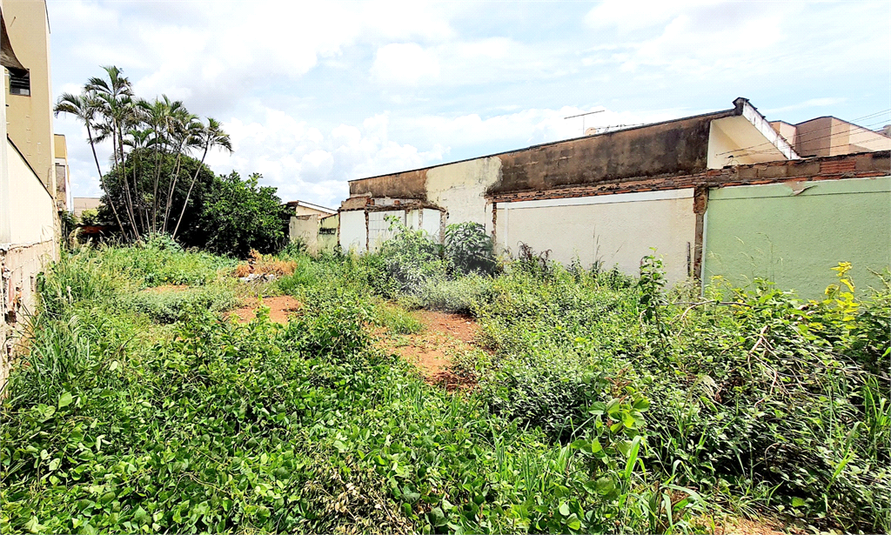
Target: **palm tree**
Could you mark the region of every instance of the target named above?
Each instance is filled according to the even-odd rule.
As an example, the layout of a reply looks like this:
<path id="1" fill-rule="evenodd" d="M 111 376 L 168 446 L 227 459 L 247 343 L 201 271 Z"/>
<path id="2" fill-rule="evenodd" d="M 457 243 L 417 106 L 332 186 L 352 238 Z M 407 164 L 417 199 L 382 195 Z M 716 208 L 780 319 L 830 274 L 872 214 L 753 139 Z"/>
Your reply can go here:
<path id="1" fill-rule="evenodd" d="M 218 147 L 223 149 L 230 153 L 233 151 L 229 135 L 223 131 L 219 122 L 212 118 L 208 117 L 208 124 L 197 133 L 199 142 L 203 150 L 201 159 L 199 164 L 192 179 L 176 225 L 172 234 L 173 239 L 176 236 L 186 210 L 192 192 L 200 171 L 203 166 L 207 153 L 211 148 Z"/>
<path id="2" fill-rule="evenodd" d="M 121 169 L 125 160 L 123 134 L 138 123 L 138 118 L 134 102 L 131 82 L 122 74 L 122 70 L 115 66 L 103 66 L 109 80 L 97 77 L 91 77 L 85 87 L 86 91 L 94 95 L 99 105 L 99 111 L 103 120 L 98 125 L 98 141 L 111 138 L 112 142 L 114 165 L 114 169 Z M 124 199 L 126 211 L 135 240 L 141 240 L 133 204 L 133 197 L 127 174 L 123 171 L 121 175 L 124 185 Z"/>
<path id="3" fill-rule="evenodd" d="M 86 90 L 80 96 L 69 93 L 63 93 L 59 98 L 54 108 L 54 114 L 65 113 L 70 114 L 81 120 L 86 126 L 87 134 L 102 188 L 107 192 L 105 181 L 102 173 L 95 146 L 98 141 L 93 132 L 96 127 L 95 118 L 100 112 L 101 104 L 94 94 Z M 116 207 L 111 197 L 107 196 L 108 202 L 119 228 L 123 231 L 123 227 Z"/>
<path id="4" fill-rule="evenodd" d="M 155 132 L 150 128 L 141 129 L 137 128 L 131 128 L 126 134 L 124 141 L 124 145 L 130 147 L 129 159 L 132 160 L 132 166 L 134 191 L 136 199 L 136 210 L 138 214 L 142 233 L 144 235 L 150 232 L 149 211 L 147 207 L 146 196 L 140 191 L 141 173 L 141 166 L 142 154 L 146 152 L 156 141 L 154 136 Z"/>
<path id="5" fill-rule="evenodd" d="M 165 204 L 162 232 L 167 232 L 173 202 L 173 198 L 181 169 L 182 157 L 186 151 L 196 147 L 200 140 L 199 133 L 203 127 L 197 117 L 189 113 L 183 106 L 173 117 L 174 132 L 173 137 L 175 144 L 176 158 L 173 174 L 168 184 L 168 193 Z"/>
<path id="6" fill-rule="evenodd" d="M 154 132 L 154 141 L 153 145 L 155 161 L 153 183 L 153 200 L 151 217 L 152 225 L 152 232 L 165 231 L 169 207 L 175 186 L 182 150 L 191 143 L 187 125 L 195 120 L 194 116 L 189 114 L 181 101 L 171 101 L 165 94 L 159 98 L 155 98 L 153 102 L 141 101 L 138 105 L 144 115 L 144 120 Z M 162 168 L 161 161 L 163 155 L 175 152 L 178 154 L 173 174 L 168 181 L 166 204 L 162 206 L 160 193 Z M 158 215 L 163 209 L 163 219 L 159 226 Z"/>

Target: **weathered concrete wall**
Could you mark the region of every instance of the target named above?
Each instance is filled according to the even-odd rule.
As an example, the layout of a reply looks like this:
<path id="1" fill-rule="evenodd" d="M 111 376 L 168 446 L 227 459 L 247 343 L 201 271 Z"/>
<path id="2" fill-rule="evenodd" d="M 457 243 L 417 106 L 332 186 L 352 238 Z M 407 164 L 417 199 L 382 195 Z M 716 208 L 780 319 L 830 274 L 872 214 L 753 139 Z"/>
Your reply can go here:
<path id="1" fill-rule="evenodd" d="M 333 252 L 338 244 L 338 232 L 340 220 L 339 215 L 335 214 L 321 219 L 319 226 L 318 243 L 320 252 Z"/>
<path id="2" fill-rule="evenodd" d="M 419 169 L 410 171 L 350 181 L 350 197 L 369 194 L 373 197 L 383 197 L 413 199 L 424 200 L 426 193 L 426 176 L 428 169 Z"/>
<path id="3" fill-rule="evenodd" d="M 491 208 L 487 206 L 486 190 L 500 180 L 501 162 L 500 157 L 486 157 L 428 169 L 426 176 L 426 200 L 447 210 L 447 224 L 471 221 L 485 225 L 491 222 Z"/>
<path id="4" fill-rule="evenodd" d="M 633 177 L 676 175 L 689 175 L 706 170 L 710 124 L 712 120 L 734 114 L 734 110 L 727 111 L 621 131 L 545 145 L 499 155 L 502 163 L 500 180 L 489 189 L 489 194 L 494 195 L 515 191 L 542 190 L 571 185 L 587 185 L 618 182 Z"/>
<path id="5" fill-rule="evenodd" d="M 307 246 L 307 251 L 311 254 L 316 254 L 319 248 L 318 241 L 319 219 L 317 215 L 304 215 L 296 216 L 292 215 L 289 222 L 289 241 L 293 243 L 299 241 L 303 242 Z"/>
<path id="6" fill-rule="evenodd" d="M 47 264 L 57 258 L 57 244 L 51 240 L 42 243 L 26 246 L 6 246 L 0 249 L 0 386 L 5 385 L 7 380 L 14 348 L 21 334 L 20 330 L 29 315 L 35 311 L 37 306 L 36 291 L 36 282 L 37 274 L 42 271 Z"/>
<path id="7" fill-rule="evenodd" d="M 656 255 L 663 258 L 668 282 L 675 283 L 688 279 L 692 266 L 692 252 L 695 241 L 696 218 L 693 208 L 693 189 L 663 191 L 558 199 L 535 200 L 496 204 L 496 246 L 516 255 L 521 242 L 540 252 L 549 250 L 551 259 L 566 264 L 577 258 L 586 268 L 597 262 L 607 270 L 616 264 L 624 272 L 634 275 L 638 273 L 641 258 L 652 253 L 651 247 L 657 248 Z"/>
<path id="8" fill-rule="evenodd" d="M 523 149 L 455 163 L 350 181 L 350 196 L 367 195 L 376 198 L 386 197 L 424 200 L 438 205 L 450 211 L 449 222 L 474 221 L 485 223 L 479 215 L 487 209 L 477 191 L 482 186 L 490 196 L 511 192 L 548 189 L 564 186 L 615 183 L 627 178 L 673 175 L 678 177 L 707 170 L 710 123 L 714 120 L 739 115 L 743 111 L 740 103 L 737 108 L 704 115 L 564 141 L 545 144 Z"/>
<path id="9" fill-rule="evenodd" d="M 710 190 L 706 215 L 705 252 L 703 278 L 705 282 L 719 274 L 735 284 L 744 284 L 756 277 L 771 279 L 782 289 L 796 289 L 803 297 L 820 298 L 828 284 L 835 282 L 834 272 L 829 270 L 841 261 L 853 262 L 854 268 L 852 273 L 855 283 L 864 288 L 875 281 L 869 269 L 880 271 L 891 266 L 891 177 L 885 176 L 880 178 L 827 180 L 782 184 L 753 185 Z"/>

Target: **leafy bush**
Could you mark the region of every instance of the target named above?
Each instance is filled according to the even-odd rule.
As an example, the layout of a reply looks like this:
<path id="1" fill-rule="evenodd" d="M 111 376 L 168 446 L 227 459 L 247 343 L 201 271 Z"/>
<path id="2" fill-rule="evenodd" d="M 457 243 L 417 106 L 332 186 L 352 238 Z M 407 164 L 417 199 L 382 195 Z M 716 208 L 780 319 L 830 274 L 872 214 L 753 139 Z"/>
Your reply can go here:
<path id="1" fill-rule="evenodd" d="M 419 302 L 425 308 L 453 313 L 470 314 L 482 303 L 486 302 L 490 298 L 491 292 L 492 279 L 475 274 L 471 274 L 454 280 L 443 277 L 429 277 L 417 291 Z"/>
<path id="2" fill-rule="evenodd" d="M 218 177 L 214 180 L 212 191 L 207 195 L 204 208 L 199 217 L 199 227 L 206 230 L 203 239 L 204 247 L 211 252 L 245 258 L 253 248 L 264 254 L 274 253 L 282 247 L 286 238 L 287 221 L 290 213 L 275 194 L 276 188 L 258 186 L 259 174 L 252 174 L 246 181 L 234 172 L 227 176 Z"/>
<path id="3" fill-rule="evenodd" d="M 627 386 L 651 400 L 643 459 L 666 473 L 678 473 L 678 482 L 717 492 L 727 489 L 737 497 L 752 493 L 756 486 L 777 490 L 763 493 L 759 506 L 773 505 L 814 522 L 869 530 L 886 529 L 891 518 L 887 505 L 891 492 L 888 451 L 873 447 L 875 437 L 884 436 L 889 415 L 887 387 L 879 387 L 874 364 L 882 355 L 883 334 L 871 331 L 877 324 L 870 309 L 886 302 L 882 293 L 862 301 L 855 299 L 845 264 L 838 266 L 839 284 L 830 286 L 826 300 L 806 302 L 763 281 L 748 289 L 734 289 L 715 300 L 680 306 L 670 304 L 663 293 L 658 263 L 651 259 L 636 287 L 614 290 L 603 285 L 599 274 L 571 273 L 552 265 L 545 271 L 538 262 L 497 279 L 493 298 L 478 310 L 489 344 L 498 349 L 498 358 L 482 374 L 490 407 L 544 428 L 557 437 L 587 429 L 584 416 L 596 400 L 585 395 L 604 395 L 603 383 L 585 389 L 585 378 L 605 373 L 614 397 L 616 386 Z"/>
<path id="4" fill-rule="evenodd" d="M 146 314 L 153 320 L 160 323 L 171 323 L 181 320 L 187 315 L 194 314 L 197 310 L 217 312 L 232 308 L 239 302 L 233 289 L 215 286 L 184 289 L 183 291 L 170 291 L 160 292 L 144 291 L 134 294 L 126 301 L 126 305 L 139 313 Z"/>
<path id="5" fill-rule="evenodd" d="M 370 269 L 371 285 L 385 297 L 394 298 L 401 294 L 417 294 L 428 278 L 445 275 L 445 264 L 441 259 L 441 246 L 433 242 L 426 231 L 410 229 L 396 219 L 390 218 L 391 228 L 397 229 L 394 237 L 384 242 L 377 252 L 368 255 L 362 260 Z"/>
<path id="6" fill-rule="evenodd" d="M 444 254 L 453 269 L 464 275 L 472 273 L 487 274 L 492 274 L 496 266 L 492 238 L 487 234 L 483 225 L 473 222 L 465 222 L 450 225 L 445 229 Z"/>

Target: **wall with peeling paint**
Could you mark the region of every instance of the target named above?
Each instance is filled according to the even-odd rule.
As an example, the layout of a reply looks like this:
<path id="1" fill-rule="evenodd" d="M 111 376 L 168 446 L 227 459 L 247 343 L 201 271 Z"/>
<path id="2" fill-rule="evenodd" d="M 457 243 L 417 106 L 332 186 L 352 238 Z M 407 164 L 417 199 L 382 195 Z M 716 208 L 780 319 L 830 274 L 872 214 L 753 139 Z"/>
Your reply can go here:
<path id="1" fill-rule="evenodd" d="M 447 224 L 471 221 L 491 227 L 491 210 L 487 205 L 486 190 L 499 181 L 501 170 L 501 159 L 497 157 L 486 157 L 429 169 L 426 173 L 426 200 L 447 210 Z"/>
<path id="2" fill-rule="evenodd" d="M 713 277 L 719 275 L 738 285 L 746 284 L 757 276 L 775 281 L 779 288 L 796 290 L 804 297 L 819 298 L 836 277 L 831 269 L 841 261 L 853 262 L 853 281 L 862 289 L 877 282 L 869 270 L 881 271 L 891 267 L 891 176 L 874 178 L 829 180 L 783 184 L 750 185 L 710 190 L 706 214 L 703 277 L 706 283 Z"/>

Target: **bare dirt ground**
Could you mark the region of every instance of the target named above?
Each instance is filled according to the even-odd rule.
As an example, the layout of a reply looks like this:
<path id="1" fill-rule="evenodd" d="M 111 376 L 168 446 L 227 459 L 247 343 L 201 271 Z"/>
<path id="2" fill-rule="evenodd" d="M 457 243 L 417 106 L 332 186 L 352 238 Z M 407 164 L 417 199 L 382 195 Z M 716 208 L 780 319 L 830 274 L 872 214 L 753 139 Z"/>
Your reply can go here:
<path id="1" fill-rule="evenodd" d="M 236 318 L 241 323 L 247 323 L 255 318 L 257 309 L 261 306 L 265 306 L 270 308 L 270 320 L 277 323 L 284 324 L 288 323 L 290 314 L 300 311 L 302 304 L 294 298 L 286 295 L 286 296 L 267 297 L 260 300 L 253 300 L 252 304 L 248 304 L 229 313 L 229 316 Z"/>
<path id="2" fill-rule="evenodd" d="M 479 327 L 470 317 L 457 314 L 422 310 L 412 314 L 426 326 L 425 330 L 421 333 L 409 335 L 394 335 L 386 334 L 379 339 L 380 347 L 403 358 L 417 367 L 428 383 L 441 386 L 450 391 L 470 389 L 476 384 L 472 378 L 456 375 L 450 368 L 454 357 L 462 352 L 472 349 Z"/>
<path id="3" fill-rule="evenodd" d="M 802 534 L 806 532 L 794 526 L 783 526 L 781 522 L 777 520 L 769 518 L 764 518 L 756 520 L 750 520 L 738 517 L 728 517 L 721 519 L 716 519 L 712 522 L 706 521 L 702 522 L 707 526 L 714 525 L 713 533 L 716 535 L 771 535 Z"/>

